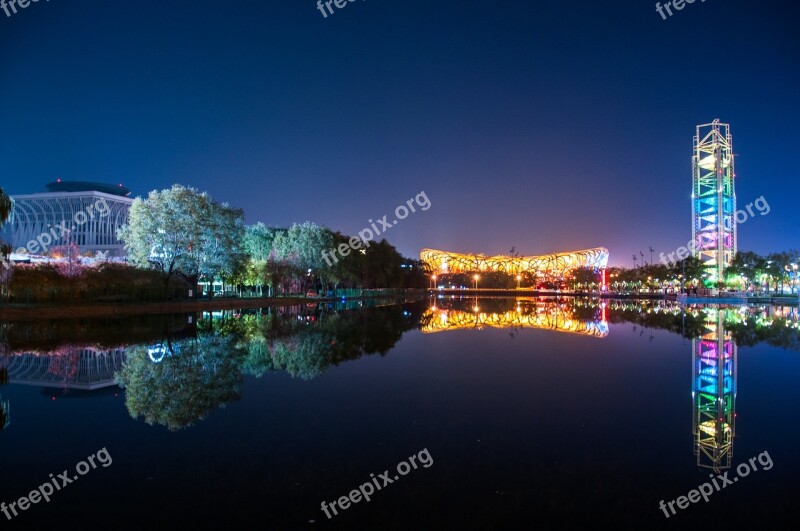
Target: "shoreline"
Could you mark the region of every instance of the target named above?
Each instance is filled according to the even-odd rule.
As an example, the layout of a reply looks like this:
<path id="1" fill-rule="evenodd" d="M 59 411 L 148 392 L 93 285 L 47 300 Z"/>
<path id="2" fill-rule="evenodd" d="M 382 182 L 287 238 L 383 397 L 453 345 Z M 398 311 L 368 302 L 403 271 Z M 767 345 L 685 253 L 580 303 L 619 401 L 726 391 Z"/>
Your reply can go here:
<path id="1" fill-rule="evenodd" d="M 566 291 L 557 292 L 548 290 L 484 289 L 439 289 L 435 290 L 429 288 L 427 293 L 451 296 L 472 297 L 470 296 L 483 297 L 578 297 L 598 298 L 606 300 L 661 300 L 677 302 L 682 302 L 676 293 L 625 293 Z M 764 304 L 788 306 L 796 305 L 800 302 L 797 295 L 792 296 L 753 296 L 746 298 L 691 296 L 684 300 L 686 304 Z"/>
<path id="2" fill-rule="evenodd" d="M 329 297 L 321 298 L 291 297 L 259 297 L 257 298 L 223 298 L 161 302 L 123 303 L 111 303 L 83 302 L 71 305 L 57 304 L 16 304 L 0 305 L 0 321 L 13 321 L 43 319 L 61 319 L 95 317 L 117 317 L 133 315 L 189 313 L 223 310 L 290 306 L 302 304 L 313 304 L 335 302 L 342 299 Z M 666 300 L 677 301 L 674 294 L 666 295 L 662 293 L 644 294 L 625 294 L 590 292 L 565 292 L 491 289 L 435 290 L 428 289 L 427 296 L 438 294 L 451 296 L 528 297 L 588 297 L 618 300 Z M 691 297 L 684 303 L 693 304 L 751 304 L 798 305 L 797 297 L 752 297 L 748 299 L 740 299 Z M 348 296 L 346 300 L 361 300 L 391 298 L 407 298 L 407 295 Z"/>
<path id="3" fill-rule="evenodd" d="M 338 301 L 342 298 L 270 297 L 261 297 L 257 298 L 222 298 L 165 302 L 121 303 L 80 303 L 71 305 L 57 304 L 20 304 L 0 305 L 0 321 L 25 321 L 43 319 L 64 319 L 94 317 L 117 317 L 133 315 L 191 313 L 209 311 L 291 306 L 296 305 L 325 303 Z M 391 298 L 407 298 L 402 295 L 349 296 L 346 300 L 361 300 Z"/>

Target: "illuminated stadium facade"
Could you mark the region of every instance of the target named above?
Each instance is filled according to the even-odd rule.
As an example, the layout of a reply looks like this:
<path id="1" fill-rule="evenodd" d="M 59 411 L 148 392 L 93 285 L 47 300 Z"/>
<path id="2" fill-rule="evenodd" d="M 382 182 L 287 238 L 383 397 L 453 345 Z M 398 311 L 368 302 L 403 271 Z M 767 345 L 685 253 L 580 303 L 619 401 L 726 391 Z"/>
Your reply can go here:
<path id="1" fill-rule="evenodd" d="M 598 270 L 603 270 L 607 268 L 609 252 L 606 248 L 595 248 L 579 251 L 537 256 L 488 256 L 480 254 L 461 254 L 437 250 L 425 249 L 421 251 L 420 258 L 433 274 L 439 275 L 465 273 L 500 272 L 511 275 L 532 274 L 539 276 L 553 278 L 562 278 L 578 268 L 592 268 Z"/>

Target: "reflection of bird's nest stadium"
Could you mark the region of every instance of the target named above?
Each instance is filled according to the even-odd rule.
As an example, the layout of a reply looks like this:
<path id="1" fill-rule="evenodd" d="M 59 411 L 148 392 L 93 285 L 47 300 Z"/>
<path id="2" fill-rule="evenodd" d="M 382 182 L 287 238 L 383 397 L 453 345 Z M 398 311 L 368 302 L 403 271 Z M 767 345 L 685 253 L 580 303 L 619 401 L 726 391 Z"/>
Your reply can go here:
<path id="1" fill-rule="evenodd" d="M 506 255 L 488 256 L 481 254 L 462 254 L 430 249 L 423 249 L 420 254 L 421 261 L 435 274 L 473 273 L 482 272 L 500 272 L 512 275 L 531 273 L 541 276 L 562 277 L 573 270 L 586 267 L 597 269 L 606 269 L 609 257 L 609 251 L 605 248 L 595 248 L 585 250 L 537 256 L 510 256 Z"/>
<path id="2" fill-rule="evenodd" d="M 481 308 L 480 305 L 486 305 L 489 301 L 483 299 L 472 304 L 467 300 L 440 300 L 425 312 L 421 320 L 421 331 L 427 333 L 464 329 L 480 329 L 484 327 L 503 329 L 509 328 L 518 329 L 530 328 L 572 333 L 599 338 L 607 338 L 609 331 L 604 304 L 596 308 L 597 314 L 591 317 L 581 314 L 573 307 L 551 301 L 517 301 L 514 308 Z"/>

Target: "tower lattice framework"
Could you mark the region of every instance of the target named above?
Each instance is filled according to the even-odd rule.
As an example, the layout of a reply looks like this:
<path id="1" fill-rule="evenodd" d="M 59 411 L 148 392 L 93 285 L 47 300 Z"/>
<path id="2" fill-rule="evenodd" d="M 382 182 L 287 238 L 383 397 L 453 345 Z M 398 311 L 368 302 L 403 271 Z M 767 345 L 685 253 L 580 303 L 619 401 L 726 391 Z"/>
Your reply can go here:
<path id="1" fill-rule="evenodd" d="M 732 138 L 729 124 L 725 124 L 716 119 L 712 123 L 699 125 L 694 139 L 692 204 L 694 255 L 702 261 L 707 274 L 707 281 L 711 284 L 724 279 L 724 271 L 731 262 L 737 250 L 736 206 L 734 160 Z"/>

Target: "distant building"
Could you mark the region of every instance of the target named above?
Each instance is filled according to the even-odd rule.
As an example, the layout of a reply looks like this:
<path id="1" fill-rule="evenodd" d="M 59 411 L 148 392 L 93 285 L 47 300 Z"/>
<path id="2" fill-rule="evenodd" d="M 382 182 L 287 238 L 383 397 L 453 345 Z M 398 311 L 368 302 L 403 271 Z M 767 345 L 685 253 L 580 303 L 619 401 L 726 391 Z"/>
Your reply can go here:
<path id="1" fill-rule="evenodd" d="M 122 185 L 58 180 L 47 185 L 47 192 L 12 196 L 13 204 L 12 214 L 8 224 L 10 231 L 11 243 L 15 252 L 24 248 L 30 255 L 44 255 L 55 247 L 76 245 L 82 256 L 94 256 L 99 252 L 106 253 L 108 257 L 118 257 L 126 254 L 123 244 L 117 237 L 117 229 L 127 223 L 129 211 L 133 199 L 129 197 L 131 191 Z"/>
<path id="2" fill-rule="evenodd" d="M 499 272 L 514 275 L 529 273 L 544 277 L 561 279 L 575 270 L 588 267 L 600 270 L 606 270 L 609 257 L 608 249 L 600 247 L 580 251 L 560 253 L 540 256 L 488 256 L 481 254 L 464 254 L 428 249 L 423 249 L 420 254 L 421 261 L 433 275 L 466 273 Z"/>

